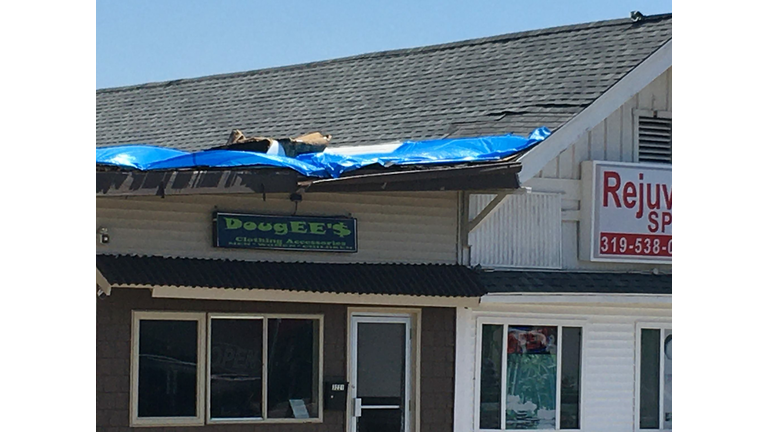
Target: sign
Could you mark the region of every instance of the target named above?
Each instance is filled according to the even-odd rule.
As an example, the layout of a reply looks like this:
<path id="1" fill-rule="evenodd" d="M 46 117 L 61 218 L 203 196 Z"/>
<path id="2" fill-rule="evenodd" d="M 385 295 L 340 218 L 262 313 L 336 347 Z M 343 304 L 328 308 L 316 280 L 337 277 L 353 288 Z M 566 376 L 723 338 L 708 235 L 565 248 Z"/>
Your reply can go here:
<path id="1" fill-rule="evenodd" d="M 269 215 L 257 215 L 215 212 L 213 216 L 214 230 L 214 247 L 231 248 L 342 252 L 357 252 L 357 242 L 356 219 L 345 217 L 279 216 Z"/>
<path id="2" fill-rule="evenodd" d="M 600 161 L 587 161 L 582 163 L 583 196 L 580 247 L 581 259 L 592 261 L 650 263 L 672 264 L 672 165 L 660 164 L 635 164 Z"/>

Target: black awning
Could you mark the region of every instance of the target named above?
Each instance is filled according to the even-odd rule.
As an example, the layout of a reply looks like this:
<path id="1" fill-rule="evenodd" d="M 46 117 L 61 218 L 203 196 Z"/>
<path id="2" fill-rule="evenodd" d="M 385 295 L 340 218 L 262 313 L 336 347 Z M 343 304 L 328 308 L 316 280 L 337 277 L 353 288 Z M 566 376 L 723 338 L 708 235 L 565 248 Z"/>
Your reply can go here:
<path id="1" fill-rule="evenodd" d="M 611 294 L 639 294 L 672 295 L 672 276 L 634 273 L 615 273 L 544 271 L 493 271 L 479 273 L 478 276 L 481 284 L 488 293 L 588 293 Z"/>
<path id="2" fill-rule="evenodd" d="M 477 280 L 477 273 L 466 267 L 454 265 L 421 264 L 417 265 L 401 264 L 348 264 L 253 262 L 212 259 L 178 258 L 126 255 L 96 255 L 97 268 L 112 287 L 129 286 L 169 286 L 214 288 L 282 290 L 324 293 L 381 294 L 451 297 L 481 297 L 485 292 Z"/>

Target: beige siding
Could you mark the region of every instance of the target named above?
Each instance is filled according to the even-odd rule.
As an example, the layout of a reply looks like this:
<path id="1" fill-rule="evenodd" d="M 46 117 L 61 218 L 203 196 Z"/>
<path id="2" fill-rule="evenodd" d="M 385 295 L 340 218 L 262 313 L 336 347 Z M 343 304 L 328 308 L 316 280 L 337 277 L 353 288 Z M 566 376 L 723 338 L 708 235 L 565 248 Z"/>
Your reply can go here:
<path id="1" fill-rule="evenodd" d="M 97 245 L 97 253 L 144 254 L 171 256 L 277 261 L 403 263 L 455 263 L 457 239 L 457 193 L 438 193 L 384 194 L 305 194 L 303 200 L 298 206 L 298 215 L 348 215 L 358 219 L 358 253 L 330 253 L 244 250 L 213 248 L 212 243 L 212 214 L 215 210 L 224 211 L 291 215 L 295 206 L 285 194 L 269 194 L 265 202 L 260 195 L 218 195 L 160 197 L 97 198 L 97 226 L 108 228 L 110 236 L 109 245 Z"/>
<path id="2" fill-rule="evenodd" d="M 473 313 L 457 315 L 458 324 L 467 330 L 459 333 L 457 349 L 462 352 L 467 351 L 475 353 L 479 348 L 476 333 L 477 317 L 508 317 L 510 323 L 514 323 L 515 318 L 538 320 L 542 325 L 567 321 L 571 325 L 583 325 L 582 382 L 582 421 L 580 430 L 592 432 L 633 432 L 634 415 L 635 375 L 635 332 L 637 323 L 658 322 L 671 323 L 671 307 L 667 305 L 646 306 L 634 305 L 621 306 L 575 305 L 510 304 L 502 306 L 479 306 Z M 457 399 L 457 404 L 462 403 L 475 408 L 462 411 L 456 420 L 458 430 L 473 430 L 473 419 L 467 418 L 476 415 L 477 408 L 473 392 L 462 399 Z M 475 360 L 473 356 L 463 358 L 467 362 L 456 372 L 458 385 L 471 386 L 476 369 Z"/>

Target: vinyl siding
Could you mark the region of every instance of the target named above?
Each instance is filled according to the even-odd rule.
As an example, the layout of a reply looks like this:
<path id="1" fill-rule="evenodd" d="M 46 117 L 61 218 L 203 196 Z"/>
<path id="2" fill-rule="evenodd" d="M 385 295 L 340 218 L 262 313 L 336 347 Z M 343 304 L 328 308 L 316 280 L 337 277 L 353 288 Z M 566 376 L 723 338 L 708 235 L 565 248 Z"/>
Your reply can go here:
<path id="1" fill-rule="evenodd" d="M 296 214 L 322 216 L 342 215 L 355 217 L 358 221 L 358 253 L 331 253 L 245 250 L 213 248 L 212 243 L 212 214 L 215 210 L 251 213 L 291 215 L 295 207 L 286 194 L 269 194 L 265 202 L 260 195 L 217 195 L 115 198 L 97 198 L 97 227 L 107 227 L 111 242 L 107 245 L 97 244 L 97 253 L 162 255 L 167 256 L 298 262 L 435 263 L 456 264 L 457 226 L 457 193 L 441 193 L 305 194 Z"/>
<path id="2" fill-rule="evenodd" d="M 484 267 L 500 267 L 561 268 L 561 242 L 560 222 L 561 200 L 558 194 L 513 194 L 506 197 L 493 213 L 489 214 L 484 221 L 469 234 L 469 243 L 471 247 L 471 265 L 480 265 Z M 471 195 L 469 215 L 472 219 L 486 206 L 491 202 L 495 195 Z"/>

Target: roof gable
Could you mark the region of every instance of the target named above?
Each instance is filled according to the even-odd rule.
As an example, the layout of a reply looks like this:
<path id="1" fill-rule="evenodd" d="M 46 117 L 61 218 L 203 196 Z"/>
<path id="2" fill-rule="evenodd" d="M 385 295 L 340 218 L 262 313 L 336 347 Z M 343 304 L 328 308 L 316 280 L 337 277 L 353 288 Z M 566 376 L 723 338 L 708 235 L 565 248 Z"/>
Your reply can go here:
<path id="1" fill-rule="evenodd" d="M 232 129 L 240 129 L 247 135 L 274 136 L 293 136 L 317 129 L 334 136 L 330 145 L 366 145 L 398 140 L 514 133 L 525 134 L 543 124 L 554 131 L 576 115 L 671 38 L 671 15 L 660 15 L 634 24 L 629 18 L 526 32 L 436 46 L 378 53 L 303 65 L 97 91 L 97 146 L 143 143 L 189 150 L 199 150 L 223 144 Z"/>

